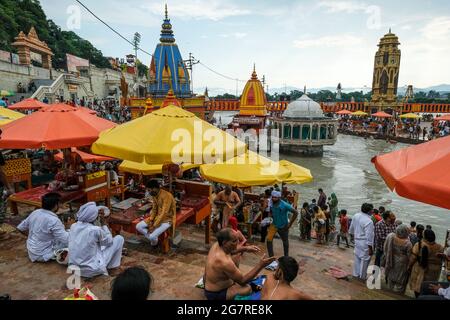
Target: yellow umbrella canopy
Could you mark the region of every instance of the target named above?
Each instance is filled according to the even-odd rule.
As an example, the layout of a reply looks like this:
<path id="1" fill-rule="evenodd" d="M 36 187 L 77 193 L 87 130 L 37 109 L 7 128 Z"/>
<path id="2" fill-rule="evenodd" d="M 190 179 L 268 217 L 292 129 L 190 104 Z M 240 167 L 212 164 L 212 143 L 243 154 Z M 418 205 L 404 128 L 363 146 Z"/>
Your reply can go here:
<path id="1" fill-rule="evenodd" d="M 218 160 L 230 159 L 245 152 L 246 145 L 231 135 L 200 119 L 192 113 L 172 104 L 157 111 L 101 133 L 99 139 L 93 144 L 92 149 L 94 153 L 139 163 L 155 164 L 170 163 L 190 163 L 195 164 L 214 163 Z"/>
<path id="2" fill-rule="evenodd" d="M 25 115 L 21 113 L 10 110 L 6 108 L 1 108 L 0 106 L 0 126 L 4 125 L 20 118 L 25 117 Z"/>
<path id="3" fill-rule="evenodd" d="M 291 174 L 287 180 L 283 180 L 284 183 L 291 184 L 301 184 L 311 182 L 313 181 L 313 177 L 311 174 L 310 170 L 289 161 L 285 160 L 278 161 L 282 167 L 290 171 L 292 173 Z"/>
<path id="4" fill-rule="evenodd" d="M 291 172 L 282 166 L 277 162 L 271 160 L 249 150 L 248 152 L 223 163 L 209 164 L 200 166 L 200 172 L 203 177 L 210 181 L 217 182 L 237 187 L 264 186 L 282 182 L 291 176 Z"/>
<path id="5" fill-rule="evenodd" d="M 413 113 L 406 113 L 408 114 L 404 114 L 400 116 L 400 118 L 407 119 L 417 119 L 422 117 Z"/>
<path id="6" fill-rule="evenodd" d="M 367 116 L 368 114 L 368 113 L 361 111 L 357 111 L 353 113 L 352 114 L 352 115 L 357 116 Z"/>
<path id="7" fill-rule="evenodd" d="M 156 165 L 151 165 L 144 163 L 139 163 L 126 160 L 120 164 L 119 169 L 120 171 L 134 174 L 153 175 L 162 174 L 162 170 L 163 166 L 162 164 Z M 200 165 L 185 164 L 181 164 L 181 168 L 183 172 L 187 170 L 195 168 L 199 166 Z"/>

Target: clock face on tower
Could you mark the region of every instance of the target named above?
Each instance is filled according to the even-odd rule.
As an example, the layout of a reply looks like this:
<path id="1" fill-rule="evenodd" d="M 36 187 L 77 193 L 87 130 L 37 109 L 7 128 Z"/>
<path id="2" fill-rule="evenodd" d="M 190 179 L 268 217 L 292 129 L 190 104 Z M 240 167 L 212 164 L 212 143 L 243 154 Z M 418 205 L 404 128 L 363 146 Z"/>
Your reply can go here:
<path id="1" fill-rule="evenodd" d="M 389 53 L 387 52 L 385 53 L 384 54 L 383 61 L 383 65 L 386 66 L 388 64 L 389 60 Z"/>

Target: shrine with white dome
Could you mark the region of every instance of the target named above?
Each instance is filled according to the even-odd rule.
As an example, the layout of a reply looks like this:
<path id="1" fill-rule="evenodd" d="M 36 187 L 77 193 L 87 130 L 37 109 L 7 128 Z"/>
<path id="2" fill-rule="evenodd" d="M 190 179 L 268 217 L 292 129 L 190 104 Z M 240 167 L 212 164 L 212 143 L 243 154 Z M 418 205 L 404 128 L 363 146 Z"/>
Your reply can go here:
<path id="1" fill-rule="evenodd" d="M 338 120 L 325 116 L 320 105 L 305 94 L 303 96 L 289 104 L 281 116 L 274 119 L 273 124 L 273 128 L 279 130 L 280 146 L 280 152 L 296 153 L 308 155 L 318 155 L 323 154 L 323 145 L 334 145 L 337 137 Z"/>

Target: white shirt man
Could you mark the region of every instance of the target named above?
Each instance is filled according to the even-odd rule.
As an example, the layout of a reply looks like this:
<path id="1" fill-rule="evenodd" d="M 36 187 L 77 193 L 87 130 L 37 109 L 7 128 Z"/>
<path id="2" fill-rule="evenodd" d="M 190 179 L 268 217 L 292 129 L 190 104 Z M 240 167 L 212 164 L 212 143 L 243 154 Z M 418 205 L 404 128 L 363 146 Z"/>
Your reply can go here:
<path id="1" fill-rule="evenodd" d="M 365 280 L 367 277 L 367 270 L 373 253 L 374 237 L 374 225 L 369 215 L 373 207 L 371 204 L 365 204 L 362 205 L 361 211 L 363 212 L 358 213 L 353 217 L 349 233 L 354 236 L 355 242 L 353 276 L 360 279 Z"/>
<path id="2" fill-rule="evenodd" d="M 23 221 L 17 227 L 20 232 L 28 232 L 27 247 L 29 257 L 32 262 L 46 262 L 55 258 L 54 254 L 55 250 L 67 247 L 69 235 L 59 217 L 53 212 L 57 212 L 59 208 L 58 203 L 60 199 L 60 195 L 56 193 L 50 193 L 43 196 L 42 201 L 43 208 L 34 211 Z"/>
<path id="3" fill-rule="evenodd" d="M 93 225 L 99 215 L 99 210 L 103 207 L 97 207 L 93 201 L 81 206 L 77 214 L 78 222 L 71 226 L 69 240 L 69 265 L 79 267 L 81 272 L 81 276 L 86 277 L 92 277 L 103 274 L 108 275 L 107 269 L 114 269 L 120 266 L 124 241 L 123 237 L 119 235 L 113 238 L 111 233 L 106 224 L 106 221 L 102 212 L 100 219 L 101 227 Z"/>

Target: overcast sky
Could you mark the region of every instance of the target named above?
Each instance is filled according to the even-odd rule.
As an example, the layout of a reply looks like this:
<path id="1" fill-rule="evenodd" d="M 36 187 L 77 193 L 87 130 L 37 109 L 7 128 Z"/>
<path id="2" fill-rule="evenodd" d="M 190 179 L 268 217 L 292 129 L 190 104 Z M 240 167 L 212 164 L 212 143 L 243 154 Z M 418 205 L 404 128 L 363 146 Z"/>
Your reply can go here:
<path id="1" fill-rule="evenodd" d="M 230 77 L 246 80 L 250 77 L 254 62 L 259 76 L 265 75 L 269 86 L 273 88 L 288 86 L 316 88 L 337 85 L 340 81 L 344 87 L 354 87 L 371 86 L 374 56 L 379 40 L 390 28 L 398 36 L 401 43 L 402 58 L 400 74 L 400 86 L 411 84 L 417 87 L 425 87 L 450 82 L 450 0 L 372 1 L 354 1 L 224 0 L 169 0 L 165 1 L 141 0 L 82 0 L 85 5 L 130 40 L 136 31 L 142 35 L 141 47 L 152 54 L 158 41 L 166 2 L 177 43 L 185 60 L 190 52 L 207 66 Z M 71 29 L 84 38 L 90 41 L 107 56 L 122 57 L 132 52 L 131 46 L 108 29 L 82 8 L 73 0 L 40 0 L 47 15 L 65 30 Z M 193 75 L 194 87 L 223 88 L 235 93 L 236 82 L 216 75 L 201 65 L 195 65 Z M 151 57 L 141 52 L 138 57 L 148 65 Z M 80 24 L 76 18 L 77 9 L 81 14 Z M 244 84 L 239 82 L 240 91 Z"/>

